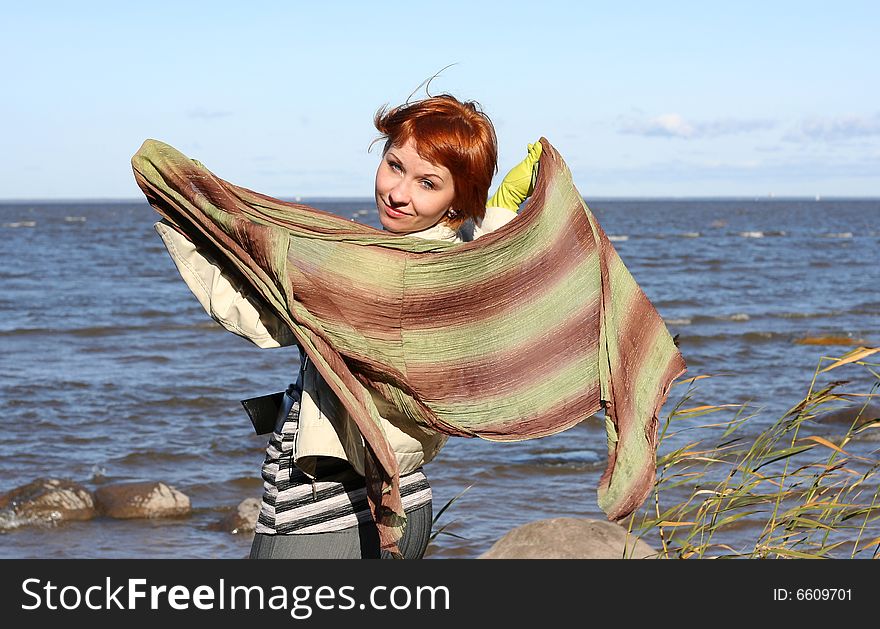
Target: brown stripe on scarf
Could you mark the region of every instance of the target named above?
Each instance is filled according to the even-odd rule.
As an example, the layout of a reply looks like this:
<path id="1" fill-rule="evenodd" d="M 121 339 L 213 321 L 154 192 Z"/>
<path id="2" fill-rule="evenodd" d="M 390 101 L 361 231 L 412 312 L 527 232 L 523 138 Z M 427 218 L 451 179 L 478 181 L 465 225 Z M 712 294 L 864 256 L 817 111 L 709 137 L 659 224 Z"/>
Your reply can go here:
<path id="1" fill-rule="evenodd" d="M 429 403 L 436 400 L 472 399 L 475 393 L 479 396 L 483 390 L 499 391 L 520 389 L 521 373 L 538 372 L 546 375 L 562 369 L 582 356 L 596 354 L 598 346 L 598 337 L 589 338 L 587 331 L 597 324 L 600 297 L 598 293 L 593 300 L 585 303 L 555 327 L 545 330 L 522 343 L 491 354 L 451 362 L 411 363 L 407 364 L 407 378 L 419 395 Z"/>

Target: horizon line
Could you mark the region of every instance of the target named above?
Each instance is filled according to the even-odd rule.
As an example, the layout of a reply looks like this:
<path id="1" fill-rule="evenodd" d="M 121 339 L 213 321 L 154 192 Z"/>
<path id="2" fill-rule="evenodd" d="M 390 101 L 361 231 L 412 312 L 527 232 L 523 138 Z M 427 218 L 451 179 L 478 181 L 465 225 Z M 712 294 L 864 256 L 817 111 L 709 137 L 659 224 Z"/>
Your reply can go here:
<path id="1" fill-rule="evenodd" d="M 861 200 L 867 201 L 876 200 L 880 201 L 880 195 L 777 195 L 773 194 L 753 195 L 639 195 L 635 196 L 623 195 L 597 195 L 589 197 L 581 196 L 585 201 L 592 200 L 745 200 Z M 148 203 L 145 198 L 131 197 L 59 197 L 57 198 L 0 198 L 0 204 L 41 203 Z M 276 197 L 281 201 L 299 203 L 307 201 L 344 202 L 375 202 L 373 197 L 350 196 L 311 195 L 307 196 L 288 196 Z"/>

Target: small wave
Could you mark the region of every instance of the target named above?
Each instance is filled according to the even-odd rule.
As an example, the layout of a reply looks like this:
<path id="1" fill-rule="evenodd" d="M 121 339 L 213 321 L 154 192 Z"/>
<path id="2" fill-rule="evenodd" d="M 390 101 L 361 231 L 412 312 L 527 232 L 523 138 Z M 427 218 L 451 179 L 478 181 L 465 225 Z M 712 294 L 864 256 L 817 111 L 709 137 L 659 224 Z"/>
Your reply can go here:
<path id="1" fill-rule="evenodd" d="M 53 383 L 55 387 L 66 389 L 89 389 L 93 387 L 94 383 L 90 382 L 75 380 L 58 380 Z"/>
<path id="2" fill-rule="evenodd" d="M 29 227 L 36 227 L 36 221 L 20 221 L 18 222 L 10 222 L 1 224 L 4 227 L 12 228 Z"/>
<path id="3" fill-rule="evenodd" d="M 104 435 L 96 435 L 90 434 L 86 436 L 72 435 L 56 435 L 54 438 L 55 442 L 64 445 L 91 445 L 101 443 L 112 443 L 111 437 Z"/>
<path id="4" fill-rule="evenodd" d="M 598 454 L 587 450 L 556 455 L 532 456 L 528 465 L 534 465 L 540 467 L 547 467 L 562 470 L 568 469 L 574 471 L 578 470 L 591 469 L 602 462 Z"/>
<path id="5" fill-rule="evenodd" d="M 786 232 L 781 230 L 767 230 L 765 231 L 747 231 L 739 232 L 738 235 L 742 237 L 751 238 L 778 237 L 786 236 Z"/>
<path id="6" fill-rule="evenodd" d="M 44 516 L 23 516 L 8 509 L 0 510 L 0 531 L 11 530 L 25 526 L 37 526 L 47 528 L 56 527 L 62 515 L 58 512 L 52 512 Z"/>
<path id="7" fill-rule="evenodd" d="M 2 510 L 0 513 L 0 531 L 12 530 L 29 524 L 28 520 L 19 516 L 10 510 Z"/>
<path id="8" fill-rule="evenodd" d="M 136 364 L 142 363 L 163 364 L 168 364 L 173 362 L 173 359 L 166 355 L 146 354 L 130 354 L 117 357 L 116 360 L 122 363 L 127 364 L 135 363 Z"/>
<path id="9" fill-rule="evenodd" d="M 695 336 L 687 336 L 686 339 L 691 344 L 693 340 L 699 343 L 713 343 L 717 341 L 730 341 L 735 339 L 748 344 L 763 343 L 769 341 L 774 341 L 783 335 L 775 332 L 763 331 L 757 332 L 746 332 L 742 334 L 736 334 L 724 333 Z"/>
<path id="10" fill-rule="evenodd" d="M 846 314 L 863 314 L 875 316 L 880 310 L 880 303 L 870 303 L 866 303 L 860 304 L 848 310 Z"/>
<path id="11" fill-rule="evenodd" d="M 775 317 L 789 319 L 797 319 L 835 317 L 842 313 L 838 311 L 833 311 L 831 312 L 790 312 L 768 315 Z"/>
<path id="12" fill-rule="evenodd" d="M 675 326 L 691 325 L 692 321 L 690 318 L 679 318 L 675 319 L 664 319 L 666 325 L 677 325 Z"/>
<path id="13" fill-rule="evenodd" d="M 745 340 L 752 341 L 761 341 L 779 338 L 779 337 L 783 335 L 768 331 L 759 331 L 757 332 L 748 332 L 740 336 Z"/>
<path id="14" fill-rule="evenodd" d="M 696 238 L 701 236 L 701 232 L 684 232 L 680 234 L 679 233 L 680 237 L 689 238 Z"/>
<path id="15" fill-rule="evenodd" d="M 83 216 L 65 216 L 65 222 L 85 222 L 87 217 Z"/>
<path id="16" fill-rule="evenodd" d="M 586 471 L 601 471 L 607 464 L 597 456 L 591 460 L 572 460 L 560 457 L 545 457 L 531 456 L 527 462 L 520 462 L 512 461 L 498 464 L 492 468 L 492 474 L 497 478 L 515 479 L 520 478 L 530 478 L 534 483 L 535 477 L 544 474 L 581 474 Z"/>
<path id="17" fill-rule="evenodd" d="M 787 334 L 776 333 L 768 331 L 754 331 L 740 334 L 722 333 L 706 335 L 697 335 L 683 334 L 681 337 L 681 344 L 691 346 L 698 346 L 711 345 L 717 343 L 743 342 L 749 345 L 761 344 L 771 342 L 777 342 L 783 338 L 788 338 Z"/>
<path id="18" fill-rule="evenodd" d="M 853 236 L 852 232 L 830 232 L 822 235 L 827 238 L 841 238 L 845 239 L 848 238 L 852 238 Z"/>
<path id="19" fill-rule="evenodd" d="M 723 320 L 736 321 L 749 321 L 750 319 L 749 315 L 745 313 L 736 313 L 729 315 L 723 315 L 716 318 Z"/>
<path id="20" fill-rule="evenodd" d="M 608 237 L 609 241 L 615 242 L 619 242 L 626 241 L 629 239 L 629 235 L 609 235 Z"/>

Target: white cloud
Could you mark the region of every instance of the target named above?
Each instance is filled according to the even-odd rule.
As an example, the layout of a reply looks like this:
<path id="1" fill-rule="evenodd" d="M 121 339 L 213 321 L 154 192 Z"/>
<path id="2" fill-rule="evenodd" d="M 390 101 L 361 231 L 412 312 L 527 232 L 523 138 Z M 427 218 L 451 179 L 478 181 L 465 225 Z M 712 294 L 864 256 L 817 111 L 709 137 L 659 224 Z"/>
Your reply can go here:
<path id="1" fill-rule="evenodd" d="M 771 128 L 777 126 L 774 121 L 762 119 L 742 119 L 726 118 L 704 121 L 689 122 L 680 115 L 675 113 L 669 113 L 646 119 L 631 119 L 622 121 L 618 129 L 620 133 L 653 137 L 669 137 L 689 139 L 746 133 L 757 130 Z"/>
<path id="2" fill-rule="evenodd" d="M 869 136 L 880 135 L 880 113 L 876 113 L 872 116 L 845 115 L 827 118 L 812 118 L 804 120 L 796 128 L 785 135 L 783 139 L 796 142 L 805 141 L 837 141 L 863 138 Z"/>
<path id="3" fill-rule="evenodd" d="M 674 114 L 665 114 L 646 120 L 631 120 L 623 123 L 619 129 L 620 133 L 639 135 L 652 136 L 688 138 L 693 136 L 694 130 L 692 126 L 685 122 L 681 115 Z"/>

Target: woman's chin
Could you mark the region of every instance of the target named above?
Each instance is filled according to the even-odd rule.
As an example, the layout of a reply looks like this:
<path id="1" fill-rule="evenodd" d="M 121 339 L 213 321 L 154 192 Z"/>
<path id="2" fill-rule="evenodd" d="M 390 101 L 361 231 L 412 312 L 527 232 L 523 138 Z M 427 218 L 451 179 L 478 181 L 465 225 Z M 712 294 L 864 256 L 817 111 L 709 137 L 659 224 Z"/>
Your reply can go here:
<path id="1" fill-rule="evenodd" d="M 404 221 L 393 219 L 382 213 L 380 213 L 380 222 L 384 230 L 396 234 L 403 234 L 411 232 L 413 230 L 406 228 L 408 227 L 402 223 Z"/>

